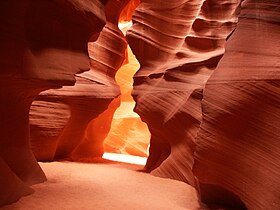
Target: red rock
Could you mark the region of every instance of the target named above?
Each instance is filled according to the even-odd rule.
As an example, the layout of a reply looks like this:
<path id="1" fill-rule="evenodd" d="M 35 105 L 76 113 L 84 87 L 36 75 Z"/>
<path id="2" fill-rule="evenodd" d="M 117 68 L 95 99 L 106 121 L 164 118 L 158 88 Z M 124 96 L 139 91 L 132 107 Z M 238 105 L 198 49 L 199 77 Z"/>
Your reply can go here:
<path id="1" fill-rule="evenodd" d="M 94 128 L 104 123 L 105 115 L 104 113 L 101 118 L 97 117 L 106 110 L 111 102 L 115 98 L 120 94 L 119 87 L 114 79 L 116 72 L 124 62 L 126 48 L 127 44 L 122 33 L 118 28 L 118 18 L 123 7 L 127 4 L 127 0 L 120 1 L 110 0 L 106 5 L 105 11 L 107 21 L 97 40 L 88 44 L 89 55 L 91 59 L 91 70 L 82 74 L 76 75 L 76 82 L 75 86 L 69 87 L 65 87 L 55 90 L 48 90 L 40 94 L 40 95 L 34 103 L 35 108 L 37 103 L 49 103 L 48 109 L 37 113 L 31 111 L 34 124 L 30 125 L 35 129 L 31 130 L 32 144 L 34 149 L 38 151 L 44 144 L 49 144 L 49 150 L 44 153 L 36 152 L 36 159 L 45 161 L 56 159 L 63 159 L 80 160 L 95 157 L 101 157 L 103 153 L 103 142 L 109 131 L 108 129 L 111 116 L 111 111 L 105 113 L 109 114 L 107 117 L 108 125 L 103 129 L 100 127 Z M 49 117 L 45 117 L 43 129 L 39 128 L 36 122 L 40 115 L 47 115 L 51 112 L 61 106 L 69 106 L 69 110 L 65 112 L 63 107 L 61 111 L 61 116 L 53 117 L 51 124 Z M 53 137 L 48 134 L 53 132 L 53 124 L 59 124 L 58 128 L 61 129 Z M 89 137 L 88 134 L 93 132 L 93 130 L 98 129 L 99 134 Z M 117 108 L 115 103 L 110 109 Z"/>
<path id="2" fill-rule="evenodd" d="M 76 161 L 85 162 L 92 162 L 93 159 L 97 157 L 102 157 L 102 156 L 104 152 L 104 141 L 108 135 L 109 132 L 112 126 L 111 123 L 112 125 L 113 116 L 116 110 L 120 105 L 120 98 L 118 97 L 114 99 L 113 99 L 106 110 L 99 115 L 88 124 L 84 134 L 83 141 L 75 148 L 71 154 L 71 159 Z"/>
<path id="3" fill-rule="evenodd" d="M 25 184 L 23 183 L 21 179 L 18 178 L 15 174 L 4 161 L 1 157 L 0 160 L 0 169 L 1 173 L 0 180 L 1 191 L 0 198 L 0 206 L 2 206 L 9 203 L 17 201 L 20 197 L 28 195 L 34 192 L 34 191 Z"/>
<path id="4" fill-rule="evenodd" d="M 121 104 L 115 112 L 111 124 L 111 128 L 104 142 L 104 146 L 105 152 L 113 153 L 126 154 L 137 156 L 148 157 L 147 150 L 150 139 L 150 133 L 145 123 L 141 121 L 140 117 L 133 110 L 135 106 L 135 102 L 131 96 L 131 92 L 133 88 L 133 76 L 139 68 L 140 66 L 135 57 L 132 53 L 130 48 L 128 49 L 127 64 L 123 65 L 118 71 L 115 78 L 117 82 L 120 86 L 121 91 L 121 95 L 120 100 Z"/>
<path id="5" fill-rule="evenodd" d="M 146 170 L 157 176 L 173 178 L 184 181 L 195 187 L 196 183 L 192 173 L 193 155 L 195 148 L 195 139 L 202 119 L 201 106 L 202 93 L 205 83 L 212 73 L 224 52 L 224 46 L 226 39 L 236 26 L 239 1 L 204 1 L 200 0 L 192 1 L 183 0 L 177 1 L 162 1 L 142 0 L 133 17 L 134 24 L 127 34 L 129 44 L 141 65 L 141 67 L 134 77 L 134 88 L 132 93 L 136 103 L 135 110 L 147 124 L 151 133 L 150 153 L 146 166 Z"/>
<path id="6" fill-rule="evenodd" d="M 55 98 L 52 100 L 44 100 L 44 98 L 40 99 L 42 93 L 32 104 L 30 111 L 30 135 L 31 147 L 34 154 L 37 160 L 52 161 L 54 157 L 57 147 L 57 143 L 59 135 L 61 134 L 71 115 L 71 111 L 69 106 L 65 104 L 57 102 Z"/>
<path id="7" fill-rule="evenodd" d="M 249 1 L 243 3 L 236 30 L 227 42 L 225 54 L 221 61 L 206 85 L 202 106 L 203 110 L 203 120 L 197 139 L 197 146 L 195 156 L 194 173 L 201 183 L 202 199 L 209 202 L 216 202 L 233 203 L 238 196 L 243 201 L 248 209 L 257 210 L 275 210 L 280 209 L 280 149 L 279 145 L 280 139 L 280 79 L 279 63 L 280 49 L 279 35 L 280 31 L 279 23 L 280 19 L 279 7 L 280 2 L 271 0 L 261 1 Z M 229 197 L 227 192 L 232 192 Z"/>
<path id="8" fill-rule="evenodd" d="M 132 16 L 135 10 L 139 5 L 140 4 L 140 0 L 130 0 L 126 6 L 125 6 L 121 12 L 119 20 L 119 22 L 128 22 L 132 20 Z"/>
<path id="9" fill-rule="evenodd" d="M 206 203 L 241 209 L 264 210 L 280 210 L 280 188 L 278 179 L 280 175 L 280 151 L 279 147 L 280 119 L 279 49 L 280 17 L 278 0 L 245 0 L 240 7 L 241 0 L 182 0 L 172 1 L 142 0 L 138 7 L 139 0 L 124 1 L 110 0 L 56 0 L 52 1 L 30 0 L 0 2 L 0 64 L 1 68 L 0 87 L 0 190 L 0 206 L 14 202 L 20 198 L 33 192 L 29 186 L 47 180 L 30 149 L 29 118 L 29 111 L 32 101 L 31 116 L 31 146 L 37 159 L 48 161 L 67 158 L 76 161 L 86 161 L 103 153 L 104 149 L 103 140 L 110 133 L 105 146 L 113 151 L 122 150 L 129 153 L 145 156 L 144 142 L 136 138 L 137 133 L 131 128 L 135 115 L 119 117 L 117 122 L 123 129 L 109 133 L 114 112 L 122 100 L 131 107 L 130 89 L 122 88 L 124 95 L 117 97 L 121 94 L 114 78 L 117 70 L 129 61 L 126 49 L 126 40 L 117 26 L 118 22 L 130 20 L 134 8 L 138 6 L 133 17 L 134 24 L 127 34 L 128 41 L 141 66 L 134 78 L 134 89 L 132 93 L 136 103 L 135 110 L 147 124 L 151 133 L 150 154 L 145 169 L 154 175 L 183 181 L 197 188 Z M 132 147 L 123 139 L 132 133 L 137 141 Z M 239 10 L 242 11 L 235 31 Z"/>
<path id="10" fill-rule="evenodd" d="M 70 1 L 66 0 L 48 1 L 33 1 L 29 0 L 19 1 L 11 0 L 13 1 L 1 1 L 0 6 L 0 64 L 1 68 L 0 89 L 0 126 L 1 130 L 0 135 L 0 142 L 1 176 L 8 177 L 7 182 L 1 180 L 0 185 L 1 191 L 6 193 L 7 197 L 1 195 L 1 205 L 13 202 L 22 196 L 32 192 L 27 186 L 45 181 L 46 178 L 35 158 L 30 148 L 29 135 L 29 110 L 32 102 L 37 95 L 43 90 L 51 88 L 57 88 L 63 85 L 73 85 L 75 81 L 75 74 L 89 69 L 89 60 L 87 52 L 87 41 L 94 34 L 95 37 L 105 24 L 104 6 L 98 0 L 92 1 Z"/>

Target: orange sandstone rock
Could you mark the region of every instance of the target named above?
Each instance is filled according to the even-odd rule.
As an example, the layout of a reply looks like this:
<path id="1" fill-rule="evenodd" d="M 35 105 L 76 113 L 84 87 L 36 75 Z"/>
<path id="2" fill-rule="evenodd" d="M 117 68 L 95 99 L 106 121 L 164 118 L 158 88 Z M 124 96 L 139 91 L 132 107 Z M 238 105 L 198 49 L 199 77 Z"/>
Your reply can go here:
<path id="1" fill-rule="evenodd" d="M 29 136 L 29 111 L 31 104 L 34 99 L 41 91 L 52 88 L 58 88 L 64 85 L 73 85 L 75 81 L 75 74 L 80 73 L 89 69 L 89 59 L 87 51 L 87 42 L 92 35 L 96 37 L 105 24 L 104 6 L 99 0 L 88 1 L 72 0 L 74 1 L 62 0 L 49 1 L 33 0 L 26 0 L 20 1 L 12 0 L 10 1 L 1 1 L 0 6 L 0 64 L 1 68 L 0 87 L 0 159 L 0 172 L 1 176 L 0 187 L 1 191 L 0 202 L 0 206 L 13 202 L 22 196 L 32 192 L 28 186 L 34 184 L 45 181 L 46 178 L 35 158 L 30 148 Z"/>
<path id="2" fill-rule="evenodd" d="M 119 88 L 114 78 L 117 71 L 125 59 L 127 43 L 122 33 L 118 28 L 118 18 L 123 7 L 127 4 L 127 0 L 120 1 L 112 0 L 107 2 L 105 9 L 106 19 L 106 24 L 96 41 L 88 43 L 88 49 L 91 62 L 90 71 L 76 75 L 76 84 L 72 87 L 65 87 L 55 90 L 48 90 L 40 94 L 34 103 L 34 113 L 32 107 L 31 112 L 34 124 L 31 125 L 31 133 L 32 143 L 37 159 L 45 161 L 50 160 L 67 158 L 73 160 L 79 160 L 102 156 L 103 152 L 103 142 L 108 132 L 108 127 L 110 127 L 110 121 L 112 113 L 117 106 L 112 100 L 120 94 Z M 35 112 L 38 103 L 48 103 L 48 107 L 43 109 L 39 112 Z M 45 116 L 40 128 L 36 123 L 36 118 L 40 118 L 40 114 Z M 106 120 L 106 113 L 102 114 L 102 117 L 97 117 L 107 109 L 111 102 L 115 105 L 111 105 L 110 111 L 105 111 L 108 115 Z M 56 113 L 61 109 L 61 116 L 52 115 L 52 118 L 46 117 L 51 113 Z M 49 151 L 39 152 L 44 145 L 48 145 Z M 54 133 L 53 125 L 57 125 L 56 132 Z M 108 125 L 99 127 L 101 124 L 104 125 L 105 120 Z M 92 134 L 95 130 L 95 135 Z M 89 138 L 89 132 L 91 137 Z"/>
<path id="3" fill-rule="evenodd" d="M 197 139 L 197 144 L 195 156 L 194 173 L 199 180 L 201 185 L 202 199 L 209 202 L 223 202 L 229 204 L 234 201 L 234 195 L 228 196 L 226 192 L 230 192 L 243 201 L 248 209 L 255 210 L 276 210 L 280 208 L 280 184 L 279 180 L 280 172 L 280 75 L 279 67 L 280 47 L 279 35 L 280 31 L 280 2 L 271 0 L 259 1 L 249 0 L 243 2 L 236 30 L 227 42 L 225 55 L 208 81 L 206 86 L 202 105 L 203 113 L 203 119 Z"/>
<path id="4" fill-rule="evenodd" d="M 195 139 L 202 119 L 201 102 L 203 89 L 208 79 L 217 65 L 224 52 L 224 46 L 227 38 L 234 30 L 237 20 L 239 1 L 232 0 L 216 1 L 189 0 L 167 1 L 143 0 L 137 8 L 133 16 L 133 25 L 127 34 L 128 42 L 141 66 L 134 78 L 134 86 L 132 94 L 136 102 L 135 110 L 147 124 L 151 133 L 150 153 L 146 166 L 146 170 L 157 176 L 173 178 L 184 181 L 194 186 L 196 182 L 192 170 L 195 147 Z"/>
<path id="5" fill-rule="evenodd" d="M 147 126 L 133 110 L 135 105 L 135 103 L 131 95 L 131 93 L 133 86 L 133 76 L 138 69 L 139 68 L 139 64 L 132 53 L 130 48 L 128 50 L 128 63 L 122 66 L 118 71 L 116 75 L 116 82 L 120 85 L 121 93 L 121 98 L 120 96 L 121 103 L 120 105 L 114 114 L 111 126 L 111 129 L 104 143 L 104 147 L 106 152 L 111 152 L 115 153 L 128 154 L 132 155 L 137 156 L 147 157 L 147 149 L 149 144 L 150 138 L 150 134 L 148 130 Z"/>

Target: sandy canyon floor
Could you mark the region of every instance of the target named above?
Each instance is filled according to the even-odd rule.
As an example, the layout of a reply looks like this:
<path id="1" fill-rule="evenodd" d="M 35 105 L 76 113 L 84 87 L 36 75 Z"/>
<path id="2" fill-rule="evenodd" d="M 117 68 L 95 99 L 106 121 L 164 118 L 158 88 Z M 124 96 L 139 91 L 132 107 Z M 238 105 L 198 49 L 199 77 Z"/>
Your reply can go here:
<path id="1" fill-rule="evenodd" d="M 5 207 L 0 209 L 7 210 L 73 210 L 149 210 L 190 210 L 201 209 L 196 192 L 193 188 L 186 184 L 175 180 L 159 178 L 139 171 L 144 167 L 140 165 L 136 165 L 106 161 L 106 163 L 104 161 L 97 163 L 81 163 L 63 162 L 41 163 L 40 164 L 47 176 L 48 180 L 47 182 L 33 186 L 35 193 L 29 196 L 21 198 L 17 203 Z"/>

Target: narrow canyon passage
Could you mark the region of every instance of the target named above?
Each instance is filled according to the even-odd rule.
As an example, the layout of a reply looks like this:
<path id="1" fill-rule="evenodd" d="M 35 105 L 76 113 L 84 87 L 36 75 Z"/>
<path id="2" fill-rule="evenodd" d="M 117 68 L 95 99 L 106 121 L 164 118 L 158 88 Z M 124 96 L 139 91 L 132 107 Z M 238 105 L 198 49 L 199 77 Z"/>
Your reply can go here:
<path id="1" fill-rule="evenodd" d="M 48 181 L 34 186 L 35 193 L 30 196 L 21 198 L 17 203 L 4 207 L 3 210 L 23 209 L 21 210 L 38 209 L 97 209 L 104 210 L 109 209 L 113 210 L 126 209 L 156 209 L 161 210 L 176 209 L 180 210 L 201 208 L 196 190 L 192 187 L 178 181 L 154 177 L 149 174 L 140 172 L 143 168 L 146 162 L 148 154 L 148 147 L 150 139 L 150 133 L 147 126 L 133 110 L 135 103 L 131 95 L 133 84 L 133 76 L 140 66 L 128 45 L 127 52 L 127 59 L 124 64 L 118 71 L 115 77 L 121 91 L 121 96 L 112 101 L 107 110 L 102 114 L 107 115 L 114 111 L 115 107 L 120 103 L 113 116 L 109 132 L 104 142 L 104 152 L 103 157 L 105 160 L 96 159 L 95 163 L 93 158 L 90 163 L 55 162 L 49 163 L 39 163 L 46 174 Z M 131 26 L 131 23 L 119 24 L 119 28 L 125 33 L 127 29 Z M 90 124 L 86 132 L 89 137 L 91 132 L 96 132 Z M 187 194 L 188 199 L 184 199 Z"/>
<path id="2" fill-rule="evenodd" d="M 280 70 L 280 0 L 50 0 L 9 0 L 0 3 L 0 210 L 142 210 L 280 210 Z"/>
<path id="3" fill-rule="evenodd" d="M 133 54 L 129 46 L 127 48 L 127 58 L 124 64 L 117 72 L 115 78 L 117 83 L 120 87 L 121 95 L 118 100 L 120 100 L 120 106 L 116 110 L 113 117 L 110 130 L 104 142 L 104 149 L 105 153 L 102 157 L 112 160 L 116 157 L 118 161 L 137 163 L 137 160 L 140 161 L 139 164 L 144 165 L 149 152 L 147 151 L 150 139 L 150 133 L 146 124 L 142 122 L 138 114 L 133 111 L 135 103 L 131 95 L 131 93 L 133 86 L 133 76 L 140 67 L 139 63 Z M 124 22 L 119 24 L 120 31 L 121 29 L 125 36 L 125 34 L 128 29 L 132 24 L 132 22 Z M 115 153 L 121 155 L 110 154 L 108 153 Z"/>
<path id="4" fill-rule="evenodd" d="M 103 160 L 96 159 L 96 164 L 93 159 L 91 163 L 54 162 L 50 163 L 39 163 L 46 174 L 48 181 L 34 186 L 35 193 L 30 196 L 21 198 L 17 203 L 3 207 L 3 210 L 7 210 L 20 209 L 24 210 L 35 209 L 78 209 L 93 210 L 91 209 L 106 210 L 132 209 L 141 210 L 148 209 L 163 210 L 176 209 L 180 210 L 201 208 L 197 193 L 194 188 L 179 181 L 155 177 L 149 174 L 140 172 L 143 168 L 147 160 L 150 137 L 150 133 L 147 126 L 133 110 L 135 103 L 131 95 L 133 84 L 133 76 L 140 66 L 128 45 L 127 52 L 127 59 L 122 67 L 118 71 L 115 77 L 121 91 L 121 96 L 112 101 L 105 113 L 113 112 L 116 106 L 120 103 L 113 116 L 110 130 L 104 142 L 104 149 Z M 119 28 L 125 33 L 127 29 L 131 26 L 131 23 L 119 24 Z M 90 133 L 96 130 L 89 130 L 94 127 L 89 126 L 86 132 L 90 137 Z"/>

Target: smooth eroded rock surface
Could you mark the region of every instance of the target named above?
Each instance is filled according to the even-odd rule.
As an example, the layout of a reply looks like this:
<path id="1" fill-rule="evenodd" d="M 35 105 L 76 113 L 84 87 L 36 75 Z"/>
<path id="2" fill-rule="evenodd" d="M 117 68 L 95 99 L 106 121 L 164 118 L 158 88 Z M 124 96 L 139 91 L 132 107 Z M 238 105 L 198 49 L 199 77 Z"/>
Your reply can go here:
<path id="1" fill-rule="evenodd" d="M 223 54 L 226 39 L 234 30 L 237 20 L 239 1 L 185 0 L 173 1 L 142 0 L 133 17 L 134 24 L 127 34 L 128 41 L 141 66 L 139 70 L 134 77 L 134 88 L 132 93 L 136 103 L 135 110 L 147 124 L 151 133 L 150 154 L 145 169 L 155 175 L 182 180 L 194 186 L 196 185 L 192 172 L 193 156 L 195 148 L 195 139 L 202 119 L 201 106 L 202 93 L 205 83 L 212 73 Z"/>
<path id="2" fill-rule="evenodd" d="M 119 108 L 115 111 L 111 125 L 111 128 L 104 142 L 104 148 L 106 152 L 111 152 L 146 157 L 148 156 L 147 151 L 148 146 L 150 141 L 150 133 L 147 126 L 133 110 L 135 106 L 135 102 L 131 96 L 131 92 L 133 88 L 133 76 L 136 72 L 140 66 L 135 57 L 132 53 L 130 48 L 128 48 L 128 63 L 122 66 L 119 70 L 116 75 L 116 82 L 120 85 L 121 93 L 120 101 L 121 103 Z"/>
<path id="3" fill-rule="evenodd" d="M 92 36 L 96 38 L 105 24 L 105 20 L 104 5 L 99 0 L 85 1 L 76 0 L 72 1 L 64 0 L 47 1 L 37 0 L 10 1 L 1 1 L 0 6 L 0 82 L 0 142 L 1 176 L 0 187 L 1 191 L 0 202 L 0 206 L 15 201 L 24 195 L 30 194 L 32 191 L 28 186 L 45 181 L 46 177 L 37 162 L 30 148 L 29 119 L 29 110 L 32 102 L 41 91 L 52 88 L 58 88 L 64 85 L 73 85 L 75 81 L 75 74 L 89 70 L 89 59 L 87 51 L 87 42 Z"/>
<path id="4" fill-rule="evenodd" d="M 114 79 L 116 72 L 123 63 L 126 55 L 126 49 L 127 43 L 122 33 L 118 28 L 118 19 L 121 11 L 128 2 L 127 0 L 120 1 L 112 0 L 106 4 L 105 10 L 107 22 L 96 41 L 88 43 L 88 49 L 91 62 L 90 71 L 75 76 L 76 81 L 75 85 L 71 87 L 65 87 L 55 90 L 48 90 L 40 94 L 40 95 L 33 104 L 31 111 L 32 120 L 31 129 L 32 146 L 37 159 L 44 161 L 58 159 L 65 159 L 80 160 L 95 157 L 101 157 L 104 151 L 102 144 L 109 131 L 112 115 L 119 104 L 118 99 L 114 100 L 120 93 L 119 87 Z M 41 121 L 41 125 L 36 124 L 38 119 L 43 118 L 39 115 L 44 115 L 45 119 Z M 41 106 L 40 111 L 36 111 L 42 103 L 48 103 L 48 107 Z M 44 153 L 40 152 L 44 145 L 48 145 L 47 149 Z M 54 112 L 60 112 L 60 115 L 49 115 Z M 56 133 L 54 133 L 53 126 L 57 124 Z M 109 111 L 105 111 L 108 107 Z M 99 117 L 102 112 L 103 114 Z"/>
<path id="5" fill-rule="evenodd" d="M 197 144 L 195 156 L 194 173 L 200 181 L 203 200 L 210 202 L 232 202 L 232 197 L 227 198 L 216 188 L 229 191 L 236 195 L 244 202 L 248 209 L 257 210 L 276 210 L 280 208 L 280 185 L 279 181 L 280 171 L 280 67 L 279 59 L 280 55 L 280 43 L 279 39 L 280 25 L 279 1 L 250 1 L 244 1 L 236 30 L 227 42 L 225 54 L 214 73 L 208 81 L 206 86 L 202 105 L 203 111 L 203 121 L 197 139 Z"/>

